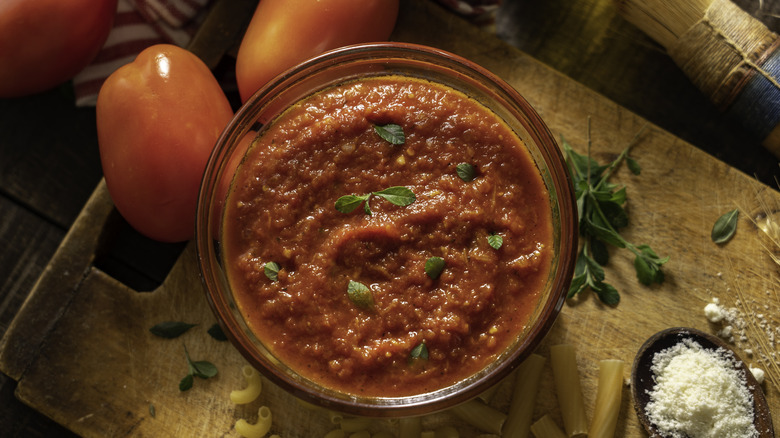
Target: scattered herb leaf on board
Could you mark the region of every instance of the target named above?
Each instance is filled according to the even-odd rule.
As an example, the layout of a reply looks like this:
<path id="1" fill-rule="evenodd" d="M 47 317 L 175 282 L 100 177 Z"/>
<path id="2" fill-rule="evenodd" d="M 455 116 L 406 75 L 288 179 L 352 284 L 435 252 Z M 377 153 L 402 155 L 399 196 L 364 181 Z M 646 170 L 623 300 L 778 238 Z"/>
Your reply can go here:
<path id="1" fill-rule="evenodd" d="M 443 258 L 435 256 L 428 258 L 425 264 L 424 269 L 426 273 L 430 278 L 435 280 L 439 277 L 445 266 L 445 262 Z"/>
<path id="2" fill-rule="evenodd" d="M 207 361 L 192 361 L 185 344 L 184 348 L 189 370 L 188 374 L 180 381 L 179 386 L 180 391 L 186 391 L 192 388 L 194 381 L 194 377 L 198 377 L 203 379 L 207 379 L 213 377 L 217 374 L 217 369 L 215 365 Z"/>
<path id="3" fill-rule="evenodd" d="M 645 128 L 641 129 L 631 142 L 615 160 L 605 165 L 600 164 L 590 156 L 590 118 L 588 124 L 588 155 L 581 155 L 575 152 L 567 141 L 562 137 L 562 144 L 573 183 L 577 202 L 581 248 L 576 262 L 574 275 L 568 294 L 569 298 L 589 288 L 606 304 L 616 306 L 620 300 L 620 295 L 616 288 L 605 281 L 605 273 L 603 267 L 608 263 L 609 255 L 606 244 L 627 249 L 635 256 L 634 265 L 638 279 L 642 284 L 663 283 L 664 274 L 661 268 L 670 258 L 661 258 L 647 245 L 635 245 L 627 241 L 617 231 L 628 224 L 628 216 L 623 206 L 626 200 L 626 188 L 609 182 L 609 178 L 624 159 L 631 172 L 638 175 L 641 170 L 639 164 L 627 155 Z"/>
<path id="4" fill-rule="evenodd" d="M 467 163 L 461 163 L 456 166 L 456 173 L 463 181 L 468 182 L 473 181 L 476 177 L 477 171 L 475 166 L 471 164 Z"/>
<path id="5" fill-rule="evenodd" d="M 226 341 L 228 340 L 221 327 L 218 323 L 214 323 L 207 331 L 207 333 L 214 339 L 218 341 Z"/>
<path id="6" fill-rule="evenodd" d="M 155 325 L 149 329 L 151 333 L 159 337 L 170 339 L 177 338 L 193 327 L 197 325 L 178 321 L 165 321 Z"/>
<path id="7" fill-rule="evenodd" d="M 416 196 L 409 188 L 402 186 L 394 186 L 383 190 L 363 195 L 345 195 L 338 198 L 334 205 L 337 211 L 344 213 L 350 213 L 359 207 L 364 202 L 364 210 L 365 214 L 372 215 L 369 205 L 369 200 L 371 196 L 376 196 L 384 199 L 397 206 L 406 206 L 416 201 Z"/>
<path id="8" fill-rule="evenodd" d="M 396 124 L 387 124 L 385 125 L 374 125 L 374 130 L 381 138 L 390 143 L 396 145 L 405 144 L 405 135 L 403 131 L 402 127 Z"/>
<path id="9" fill-rule="evenodd" d="M 712 241 L 718 244 L 724 243 L 730 240 L 736 232 L 738 221 L 739 209 L 735 209 L 724 214 L 719 218 L 718 218 L 713 227 L 711 233 L 711 237 Z"/>
<path id="10" fill-rule="evenodd" d="M 347 293 L 350 300 L 358 307 L 365 309 L 371 308 L 374 305 L 373 296 L 370 289 L 362 283 L 350 280 L 347 287 Z"/>

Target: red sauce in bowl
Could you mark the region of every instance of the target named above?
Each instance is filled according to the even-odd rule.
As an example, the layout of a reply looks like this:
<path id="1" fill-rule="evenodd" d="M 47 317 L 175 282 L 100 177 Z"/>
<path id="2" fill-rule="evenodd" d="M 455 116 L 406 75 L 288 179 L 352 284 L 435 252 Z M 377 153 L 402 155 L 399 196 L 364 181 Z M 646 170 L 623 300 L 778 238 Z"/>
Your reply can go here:
<path id="1" fill-rule="evenodd" d="M 224 259 L 234 297 L 251 328 L 273 354 L 297 372 L 327 387 L 365 396 L 406 396 L 441 389 L 476 373 L 496 359 L 530 323 L 530 315 L 538 304 L 551 271 L 553 237 L 550 198 L 544 183 L 524 144 L 500 118 L 475 100 L 447 86 L 402 76 L 382 76 L 341 84 L 303 99 L 263 129 L 237 172 L 225 206 L 223 222 Z M 370 215 L 362 205 L 348 214 L 335 209 L 336 200 L 345 195 L 364 195 L 395 186 L 406 187 L 416 196 L 410 205 L 397 205 L 375 194 L 369 200 Z M 404 144 L 393 144 L 378 135 L 375 125 L 399 124 L 405 136 Z M 349 297 L 349 281 L 359 282 L 369 289 L 371 304 Z M 440 256 L 446 264 L 437 279 L 425 273 L 426 260 Z M 475 179 L 466 182 L 455 170 L 462 162 L 475 166 Z M 267 277 L 264 266 L 271 261 L 280 266 L 276 280 Z M 489 244 L 491 234 L 504 240 L 498 250 Z M 428 358 L 416 357 L 423 343 Z"/>

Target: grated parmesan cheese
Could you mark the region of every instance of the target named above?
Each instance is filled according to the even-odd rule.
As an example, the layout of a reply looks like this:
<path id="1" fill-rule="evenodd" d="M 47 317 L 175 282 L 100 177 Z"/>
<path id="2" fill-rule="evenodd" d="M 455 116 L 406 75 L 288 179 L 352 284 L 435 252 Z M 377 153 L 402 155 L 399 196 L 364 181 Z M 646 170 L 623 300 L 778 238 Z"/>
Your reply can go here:
<path id="1" fill-rule="evenodd" d="M 753 422 L 753 399 L 747 388 L 744 373 L 734 367 L 735 357 L 728 351 L 706 349 L 693 340 L 686 339 L 671 347 L 654 355 L 652 369 L 655 382 L 653 389 L 649 391 L 650 401 L 646 407 L 646 413 L 651 422 L 655 424 L 662 436 L 676 438 L 754 438 L 759 436 Z"/>

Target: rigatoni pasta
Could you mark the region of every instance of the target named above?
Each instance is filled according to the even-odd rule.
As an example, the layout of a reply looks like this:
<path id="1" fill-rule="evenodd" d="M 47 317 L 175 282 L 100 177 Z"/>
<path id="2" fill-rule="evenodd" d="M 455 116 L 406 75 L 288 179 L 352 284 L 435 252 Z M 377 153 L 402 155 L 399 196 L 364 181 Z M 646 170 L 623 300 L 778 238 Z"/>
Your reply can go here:
<path id="1" fill-rule="evenodd" d="M 614 436 L 622 398 L 624 361 L 620 360 L 603 360 L 599 362 L 599 374 L 597 394 L 592 422 L 588 434 L 588 438 L 610 438 Z"/>
<path id="2" fill-rule="evenodd" d="M 565 434 L 552 419 L 549 415 L 545 415 L 530 426 L 532 432 L 536 438 L 566 438 Z"/>
<path id="3" fill-rule="evenodd" d="M 535 402 L 541 375 L 546 359 L 538 354 L 531 354 L 520 366 L 515 373 L 515 381 L 511 401 L 507 418 L 502 430 L 502 437 L 509 438 L 527 438 L 530 433 L 530 428 L 532 421 Z"/>
<path id="4" fill-rule="evenodd" d="M 588 429 L 588 423 L 585 411 L 579 373 L 577 367 L 575 346 L 568 344 L 560 344 L 550 347 L 550 356 L 556 392 L 563 419 L 565 431 L 569 437 L 583 437 L 587 435 Z"/>
<path id="5" fill-rule="evenodd" d="M 422 425 L 420 417 L 407 417 L 399 419 L 399 438 L 420 438 L 422 431 Z"/>
<path id="6" fill-rule="evenodd" d="M 240 419 L 235 423 L 235 428 L 238 433 L 245 438 L 261 438 L 265 436 L 270 429 L 272 422 L 272 417 L 270 409 L 266 406 L 261 406 L 258 411 L 258 421 L 254 424 L 250 424 L 244 419 Z"/>
<path id="7" fill-rule="evenodd" d="M 465 422 L 483 431 L 499 435 L 507 416 L 502 412 L 486 404 L 479 399 L 476 398 L 451 408 L 451 411 Z"/>
<path id="8" fill-rule="evenodd" d="M 252 367 L 246 364 L 242 369 L 242 374 L 246 381 L 246 388 L 231 391 L 230 396 L 231 401 L 236 404 L 247 404 L 257 399 L 261 393 L 262 387 L 262 382 L 260 374 Z"/>

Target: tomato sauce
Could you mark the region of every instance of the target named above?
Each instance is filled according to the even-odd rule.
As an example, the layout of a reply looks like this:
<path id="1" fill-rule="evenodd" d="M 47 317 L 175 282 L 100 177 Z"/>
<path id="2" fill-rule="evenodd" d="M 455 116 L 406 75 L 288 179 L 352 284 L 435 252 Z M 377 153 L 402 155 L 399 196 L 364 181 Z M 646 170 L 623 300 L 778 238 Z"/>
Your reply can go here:
<path id="1" fill-rule="evenodd" d="M 255 333 L 282 362 L 324 386 L 365 396 L 405 396 L 441 389 L 478 372 L 500 355 L 526 327 L 550 273 L 552 253 L 551 207 L 547 189 L 524 144 L 502 120 L 478 102 L 449 87 L 419 79 L 396 76 L 383 76 L 342 84 L 304 99 L 262 130 L 235 176 L 223 218 L 223 248 L 230 283 L 240 308 Z M 364 195 L 395 186 L 407 187 L 416 195 L 413 203 L 403 206 L 374 195 L 369 198 L 369 215 L 363 205 L 348 214 L 335 209 L 336 200 L 345 195 Z M 395 145 L 379 136 L 374 127 L 392 123 L 401 127 L 406 140 Z M 353 301 L 347 291 L 350 281 L 360 282 L 370 291 L 371 303 Z M 425 272 L 426 260 L 440 256 L 446 264 L 435 280 Z M 466 181 L 458 175 L 457 166 L 466 162 L 476 169 L 474 180 Z M 268 262 L 279 264 L 278 277 L 272 280 L 264 271 Z M 493 234 L 504 240 L 497 250 L 488 241 Z"/>

